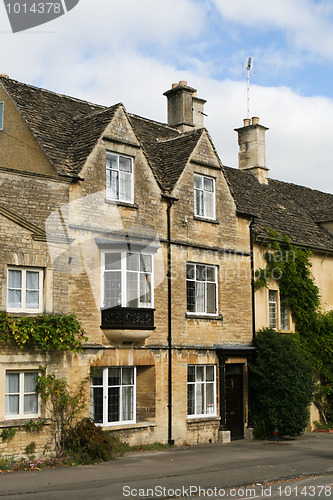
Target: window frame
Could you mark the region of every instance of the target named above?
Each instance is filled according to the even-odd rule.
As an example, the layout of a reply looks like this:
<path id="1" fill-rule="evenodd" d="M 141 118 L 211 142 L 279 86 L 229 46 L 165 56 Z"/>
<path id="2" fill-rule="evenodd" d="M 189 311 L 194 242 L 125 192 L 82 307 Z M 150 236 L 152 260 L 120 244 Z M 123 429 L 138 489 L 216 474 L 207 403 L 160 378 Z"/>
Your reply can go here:
<path id="1" fill-rule="evenodd" d="M 27 267 L 17 266 L 8 266 L 7 269 L 6 306 L 7 312 L 22 313 L 29 313 L 34 314 L 43 312 L 44 308 L 43 297 L 44 270 L 40 268 Z M 30 272 L 38 273 L 38 283 L 39 289 L 30 289 L 30 291 L 38 291 L 38 300 L 39 304 L 38 308 L 27 307 L 26 295 L 28 290 L 27 287 L 27 273 Z M 21 307 L 14 307 L 9 305 L 9 290 L 21 290 Z M 19 288 L 9 287 L 9 275 L 11 271 L 17 271 L 21 272 L 21 287 Z"/>
<path id="2" fill-rule="evenodd" d="M 214 417 L 218 416 L 217 415 L 217 388 L 216 369 L 216 365 L 212 364 L 206 364 L 204 365 L 188 365 L 187 370 L 187 419 Z M 198 386 L 203 387 L 203 391 L 204 407 L 207 411 L 207 386 L 212 384 L 213 388 L 213 411 L 209 412 L 205 411 L 204 413 L 196 413 L 197 408 Z M 193 395 L 194 393 L 194 413 L 189 413 L 189 385 L 194 387 Z M 204 368 L 204 381 L 197 380 L 197 373 L 199 368 Z M 207 368 L 212 367 L 214 376 L 212 381 L 207 380 Z M 195 372 L 195 381 L 189 381 L 189 368 L 194 368 Z"/>
<path id="3" fill-rule="evenodd" d="M 198 218 L 210 220 L 216 220 L 216 195 L 215 182 L 215 178 L 207 175 L 198 173 L 194 173 L 193 180 L 194 202 L 194 216 Z M 212 193 L 213 203 L 213 215 L 211 216 L 207 215 L 207 199 L 205 202 L 205 193 Z M 197 206 L 197 198 L 199 192 L 202 192 L 202 200 L 203 214 L 198 213 Z M 213 191 L 209 191 L 204 189 L 205 178 L 206 179 L 213 182 Z M 195 181 L 196 177 L 198 179 L 202 179 L 202 188 L 197 188 L 195 185 Z"/>
<path id="4" fill-rule="evenodd" d="M 289 309 L 285 298 L 278 289 L 268 289 L 268 321 L 269 327 L 275 330 L 286 331 L 290 330 L 290 320 Z M 275 307 L 275 325 L 271 321 L 271 308 L 274 303 Z M 271 300 L 272 293 L 274 294 L 275 300 Z"/>
<path id="5" fill-rule="evenodd" d="M 111 272 L 111 270 L 105 270 L 105 256 L 108 254 L 121 254 L 120 263 L 120 267 L 119 271 L 121 276 L 120 281 L 120 302 L 118 306 L 123 307 L 134 307 L 127 305 L 128 294 L 127 279 L 128 273 L 138 274 L 138 289 L 137 287 L 138 294 L 137 301 L 138 299 L 138 304 L 136 308 L 145 309 L 150 309 L 154 308 L 154 254 L 147 252 L 134 251 L 115 249 L 113 250 L 106 250 L 101 253 L 101 307 L 102 309 L 106 308 L 117 307 L 117 305 L 109 306 L 105 306 L 105 272 Z M 140 302 L 140 276 L 147 273 L 150 277 L 150 303 L 145 304 Z M 139 255 L 139 271 L 132 271 L 127 269 L 127 254 L 134 254 Z M 141 256 L 148 256 L 151 260 L 151 271 L 145 272 L 140 270 Z"/>
<path id="6" fill-rule="evenodd" d="M 5 411 L 5 420 L 28 419 L 41 417 L 41 407 L 40 398 L 36 390 L 33 392 L 29 391 L 25 392 L 24 385 L 24 379 L 26 374 L 30 374 L 32 373 L 36 374 L 36 378 L 38 375 L 38 370 L 18 370 L 12 369 L 14 370 L 6 370 L 5 373 Z M 24 395 L 37 395 L 37 412 L 33 413 L 24 413 Z M 7 392 L 7 375 L 12 374 L 19 374 L 19 387 L 17 393 L 11 392 Z M 7 396 L 13 396 L 17 395 L 19 399 L 18 400 L 18 413 L 12 414 L 6 414 L 6 404 Z"/>
<path id="7" fill-rule="evenodd" d="M 103 426 L 114 426 L 132 424 L 136 424 L 136 393 L 137 383 L 136 385 L 137 373 L 136 366 L 110 366 L 106 367 L 95 367 L 102 370 L 102 384 L 92 384 L 91 382 L 92 376 L 90 376 L 90 399 L 89 408 L 90 418 L 92 418 L 96 425 Z M 119 387 L 120 389 L 124 387 L 132 387 L 133 389 L 132 409 L 133 419 L 127 420 L 108 421 L 108 416 L 109 400 L 108 389 L 111 387 Z M 128 368 L 133 370 L 133 384 L 120 384 L 108 385 L 108 370 L 113 368 L 119 369 L 121 372 L 121 382 L 123 375 L 123 370 Z M 102 388 L 103 390 L 103 405 L 102 409 L 103 415 L 103 422 L 96 422 L 94 417 L 94 408 L 92 405 L 92 390 L 95 388 Z M 120 411 L 119 415 L 122 416 L 123 410 L 123 391 L 119 390 L 119 405 Z"/>
<path id="8" fill-rule="evenodd" d="M 186 262 L 186 305 L 187 315 L 199 316 L 216 317 L 218 314 L 218 267 L 217 265 L 202 263 Z M 209 281 L 206 279 L 205 281 L 197 280 L 197 266 L 202 266 L 214 269 L 215 275 L 215 281 Z M 207 299 L 207 283 L 215 283 L 215 312 L 211 313 L 206 311 L 208 306 Z M 205 283 L 205 311 L 198 311 L 197 306 L 197 283 Z M 188 305 L 189 307 L 188 294 L 188 282 L 195 282 L 195 311 L 190 311 Z M 188 279 L 188 266 L 191 265 L 195 266 L 195 279 Z"/>
<path id="9" fill-rule="evenodd" d="M 133 204 L 134 202 L 134 162 L 132 157 L 110 151 L 106 151 L 106 199 L 122 203 Z M 124 172 L 125 179 L 127 175 L 131 180 L 130 193 L 130 199 L 126 199 L 125 197 L 121 196 L 120 189 L 120 179 L 119 172 L 121 172 L 119 165 L 120 165 L 120 157 L 130 161 L 131 169 L 130 173 Z M 112 196 L 111 187 L 111 180 L 110 173 L 111 171 L 118 172 L 117 187 L 117 196 Z M 108 157 L 113 157 L 117 159 L 116 163 L 117 169 L 111 168 L 108 164 Z"/>

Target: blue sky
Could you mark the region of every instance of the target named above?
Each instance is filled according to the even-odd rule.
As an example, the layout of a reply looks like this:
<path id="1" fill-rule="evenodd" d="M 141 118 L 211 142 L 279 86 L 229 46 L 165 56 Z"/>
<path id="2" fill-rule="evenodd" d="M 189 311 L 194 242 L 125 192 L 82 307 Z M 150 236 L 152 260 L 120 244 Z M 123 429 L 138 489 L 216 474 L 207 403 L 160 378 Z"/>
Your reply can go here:
<path id="1" fill-rule="evenodd" d="M 80 0 L 77 6 L 65 15 L 45 25 L 12 35 L 4 6 L 0 4 L 0 72 L 18 80 L 95 102 L 107 105 L 123 102 L 128 111 L 161 121 L 166 121 L 166 98 L 162 95 L 174 82 L 185 80 L 198 90 L 198 96 L 207 99 L 205 124 L 211 134 L 223 164 L 237 167 L 237 136 L 233 129 L 241 126 L 247 112 L 246 93 L 246 76 L 242 68 L 248 56 L 254 57 L 255 69 L 251 74 L 250 105 L 250 116 L 260 116 L 260 123 L 270 128 L 266 134 L 266 162 L 272 178 L 293 182 L 333 193 L 333 1 L 326 0 L 139 0 Z"/>

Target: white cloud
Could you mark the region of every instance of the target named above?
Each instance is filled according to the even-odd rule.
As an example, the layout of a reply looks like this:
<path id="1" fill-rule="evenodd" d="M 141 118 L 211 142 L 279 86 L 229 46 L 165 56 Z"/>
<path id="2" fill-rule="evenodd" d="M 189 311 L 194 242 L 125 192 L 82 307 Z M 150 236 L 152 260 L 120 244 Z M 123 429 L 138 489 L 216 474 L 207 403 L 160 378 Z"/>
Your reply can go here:
<path id="1" fill-rule="evenodd" d="M 325 57 L 331 60 L 333 56 L 333 40 L 332 23 L 333 7 L 332 3 L 325 0 L 318 2 L 311 0 L 277 0 L 273 1 L 261 0 L 240 0 L 234 1 L 216 0 L 212 0 L 222 15 L 227 21 L 231 21 L 242 26 L 252 27 L 258 32 L 268 32 L 272 27 L 284 31 L 292 49 L 306 50 Z"/>

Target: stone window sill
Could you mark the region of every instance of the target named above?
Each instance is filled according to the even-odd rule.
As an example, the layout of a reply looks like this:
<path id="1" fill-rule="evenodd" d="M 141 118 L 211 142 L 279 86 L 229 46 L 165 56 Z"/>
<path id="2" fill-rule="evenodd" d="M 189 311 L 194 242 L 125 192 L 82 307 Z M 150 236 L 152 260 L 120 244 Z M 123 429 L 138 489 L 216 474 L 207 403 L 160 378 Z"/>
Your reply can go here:
<path id="1" fill-rule="evenodd" d="M 194 215 L 194 220 L 202 221 L 205 222 L 219 225 L 221 223 L 217 220 L 215 219 L 208 219 L 203 217 L 195 216 Z"/>
<path id="2" fill-rule="evenodd" d="M 187 424 L 201 423 L 212 422 L 220 422 L 221 418 L 216 416 L 209 417 L 205 416 L 206 417 L 198 417 L 190 418 L 192 417 L 187 417 Z"/>
<path id="3" fill-rule="evenodd" d="M 215 321 L 223 321 L 223 315 L 221 314 L 213 316 L 209 316 L 192 313 L 186 313 L 185 315 L 186 319 L 202 320 Z"/>
<path id="4" fill-rule="evenodd" d="M 23 426 L 32 421 L 37 423 L 42 421 L 45 425 L 49 425 L 51 421 L 38 417 L 34 418 L 22 419 L 17 419 L 1 420 L 0 423 L 0 428 L 17 427 Z"/>
<path id="5" fill-rule="evenodd" d="M 138 422 L 140 423 L 122 424 L 118 424 L 100 425 L 101 428 L 105 431 L 114 431 L 132 429 L 138 429 L 142 428 L 142 429 L 150 427 L 156 427 L 157 425 L 156 423 L 152 422 Z"/>
<path id="6" fill-rule="evenodd" d="M 123 207 L 134 209 L 138 209 L 138 205 L 134 203 L 129 203 L 113 200 L 107 199 L 106 197 L 105 202 L 108 204 L 110 204 L 118 206 Z"/>

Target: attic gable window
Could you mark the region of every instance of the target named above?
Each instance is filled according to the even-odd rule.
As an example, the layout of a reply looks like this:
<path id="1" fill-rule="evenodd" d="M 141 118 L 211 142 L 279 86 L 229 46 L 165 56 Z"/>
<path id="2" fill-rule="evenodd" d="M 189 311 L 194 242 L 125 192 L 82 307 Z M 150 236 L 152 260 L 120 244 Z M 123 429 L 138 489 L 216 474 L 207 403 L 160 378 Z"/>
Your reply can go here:
<path id="1" fill-rule="evenodd" d="M 132 158 L 107 152 L 106 155 L 106 199 L 127 203 L 134 203 L 133 162 Z"/>
<path id="2" fill-rule="evenodd" d="M 0 102 L 0 130 L 3 130 L 4 114 L 4 102 Z"/>
<path id="3" fill-rule="evenodd" d="M 215 219 L 215 179 L 213 178 L 198 174 L 194 174 L 194 216 L 201 217 L 207 219 Z"/>

